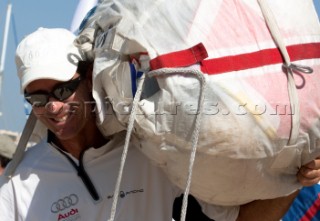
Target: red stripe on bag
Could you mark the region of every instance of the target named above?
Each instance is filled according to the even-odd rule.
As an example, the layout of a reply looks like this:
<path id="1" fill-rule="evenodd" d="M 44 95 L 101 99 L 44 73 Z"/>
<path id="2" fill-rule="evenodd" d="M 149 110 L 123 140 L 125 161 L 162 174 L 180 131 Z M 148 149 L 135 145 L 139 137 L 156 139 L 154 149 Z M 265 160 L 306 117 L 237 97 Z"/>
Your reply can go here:
<path id="1" fill-rule="evenodd" d="M 151 60 L 150 59 L 150 64 L 151 70 L 153 70 L 168 67 L 166 68 L 180 67 L 184 67 L 192 65 L 200 62 L 203 60 L 208 57 L 207 51 L 202 43 L 198 43 L 200 44 L 194 46 L 191 48 L 184 50 L 170 53 L 159 56 Z"/>
<path id="2" fill-rule="evenodd" d="M 193 47 L 185 50 L 170 53 L 159 56 L 151 60 L 150 63 L 151 70 L 159 69 L 161 68 L 186 67 L 200 62 L 202 72 L 209 74 L 218 74 L 227 72 L 236 71 L 259 67 L 274 64 L 283 63 L 284 61 L 278 48 L 266 49 L 254 52 L 237 55 L 223 57 L 204 60 L 208 55 L 206 50 L 202 43 L 201 43 Z M 287 48 L 291 61 L 303 60 L 305 59 L 320 58 L 320 43 L 308 43 L 306 44 L 292 45 L 287 47 Z"/>
<path id="3" fill-rule="evenodd" d="M 298 221 L 309 221 L 313 219 L 319 210 L 320 208 L 320 194 L 318 194 L 318 197 L 311 206 L 306 212 L 303 217 L 300 217 L 302 218 Z"/>
<path id="4" fill-rule="evenodd" d="M 274 48 L 272 49 L 266 49 L 255 52 L 237 55 L 211 59 L 205 60 L 201 62 L 201 68 L 202 72 L 210 74 L 217 74 L 227 72 L 243 70 L 253 68 L 274 64 L 283 63 L 284 61 L 280 52 L 278 48 Z M 305 59 L 320 58 L 320 43 L 309 43 L 307 44 L 292 45 L 287 47 L 288 52 L 291 61 L 303 60 Z"/>

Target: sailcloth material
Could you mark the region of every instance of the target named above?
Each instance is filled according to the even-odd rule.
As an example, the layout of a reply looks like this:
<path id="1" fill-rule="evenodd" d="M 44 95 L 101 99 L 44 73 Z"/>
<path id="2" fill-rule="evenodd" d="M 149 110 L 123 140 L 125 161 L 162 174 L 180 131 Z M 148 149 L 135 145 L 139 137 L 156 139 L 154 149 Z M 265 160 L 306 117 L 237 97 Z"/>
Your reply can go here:
<path id="1" fill-rule="evenodd" d="M 93 95 L 97 103 L 97 112 L 100 126 L 105 135 L 111 135 L 127 127 L 133 100 L 139 83 L 143 83 L 142 93 L 134 113 L 135 121 L 132 132 L 140 144 L 140 150 L 165 171 L 171 181 L 183 189 L 190 184 L 190 193 L 206 202 L 223 205 L 234 205 L 241 204 L 257 199 L 273 198 L 288 194 L 300 187 L 295 177 L 299 167 L 320 155 L 320 26 L 312 0 L 236 0 L 178 0 L 134 1 L 130 0 L 112 1 L 105 0 L 98 5 L 95 11 L 82 25 L 82 29 L 76 43 L 94 59 L 94 90 Z"/>

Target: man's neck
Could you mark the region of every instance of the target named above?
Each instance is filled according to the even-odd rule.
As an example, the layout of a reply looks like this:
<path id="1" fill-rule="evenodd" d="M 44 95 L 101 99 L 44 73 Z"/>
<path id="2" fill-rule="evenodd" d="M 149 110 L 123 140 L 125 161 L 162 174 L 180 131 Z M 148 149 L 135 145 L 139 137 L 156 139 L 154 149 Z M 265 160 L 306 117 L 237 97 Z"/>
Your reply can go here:
<path id="1" fill-rule="evenodd" d="M 81 153 L 86 150 L 92 147 L 94 148 L 98 148 L 106 144 L 109 141 L 101 134 L 102 133 L 98 130 L 93 133 L 89 134 L 85 136 L 81 135 L 75 137 L 71 139 L 65 140 L 61 140 L 56 137 L 53 132 L 49 131 L 48 132 L 48 143 L 52 143 L 56 145 L 56 146 L 69 153 L 77 159 L 79 159 Z"/>

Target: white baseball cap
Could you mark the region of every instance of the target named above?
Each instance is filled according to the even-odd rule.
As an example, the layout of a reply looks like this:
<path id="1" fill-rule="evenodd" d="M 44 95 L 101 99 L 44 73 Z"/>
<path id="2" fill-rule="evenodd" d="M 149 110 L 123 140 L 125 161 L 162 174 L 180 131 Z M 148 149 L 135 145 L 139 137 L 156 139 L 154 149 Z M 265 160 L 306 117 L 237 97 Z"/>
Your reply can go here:
<path id="1" fill-rule="evenodd" d="M 80 60 L 83 60 L 84 57 L 77 47 L 73 44 L 76 37 L 73 33 L 66 29 L 58 28 L 46 29 L 48 28 L 39 28 L 34 32 L 26 36 L 19 44 L 16 51 L 16 58 L 15 58 L 17 70 L 21 85 L 21 91 L 23 92 L 26 86 L 34 80 L 43 79 L 51 79 L 61 81 L 68 81 L 73 77 L 77 69 L 77 65 Z"/>

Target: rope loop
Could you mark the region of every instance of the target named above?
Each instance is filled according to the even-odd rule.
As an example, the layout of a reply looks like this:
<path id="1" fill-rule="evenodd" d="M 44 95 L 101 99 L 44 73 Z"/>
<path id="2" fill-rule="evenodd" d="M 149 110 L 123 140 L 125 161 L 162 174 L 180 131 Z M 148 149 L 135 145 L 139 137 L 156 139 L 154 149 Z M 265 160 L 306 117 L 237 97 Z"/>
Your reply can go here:
<path id="1" fill-rule="evenodd" d="M 313 69 L 311 67 L 302 65 L 299 65 L 291 63 L 290 65 L 283 64 L 283 68 L 285 68 L 287 70 L 291 70 L 291 72 L 298 71 L 296 72 L 307 74 L 311 74 L 313 73 Z"/>

